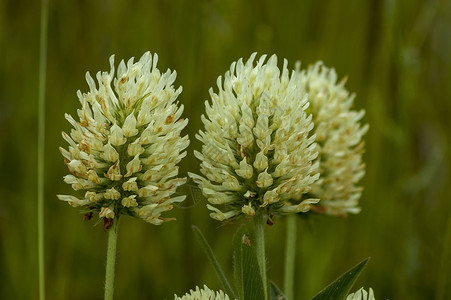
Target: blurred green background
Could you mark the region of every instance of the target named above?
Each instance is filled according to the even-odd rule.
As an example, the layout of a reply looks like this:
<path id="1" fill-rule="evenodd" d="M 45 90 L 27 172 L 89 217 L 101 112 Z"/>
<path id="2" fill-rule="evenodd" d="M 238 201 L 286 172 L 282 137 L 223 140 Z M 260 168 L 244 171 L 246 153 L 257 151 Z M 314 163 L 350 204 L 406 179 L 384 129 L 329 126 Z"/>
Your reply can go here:
<path id="1" fill-rule="evenodd" d="M 48 48 L 45 173 L 45 235 L 46 285 L 48 299 L 101 299 L 103 295 L 106 235 L 101 225 L 95 226 L 95 221 L 84 223 L 79 211 L 56 199 L 56 194 L 70 193 L 70 187 L 61 181 L 67 170 L 57 146 L 66 145 L 60 133 L 71 129 L 63 113 L 75 114 L 79 104 L 75 92 L 89 90 L 83 74 L 109 70 L 108 56 L 116 53 L 116 60 L 139 57 L 147 50 L 159 53 L 159 69 L 177 69 L 176 85 L 183 85 L 183 93 L 179 99 L 185 106 L 184 116 L 191 119 L 186 131 L 192 141 L 181 167 L 182 173 L 199 170 L 192 151 L 201 145 L 193 136 L 202 126 L 200 118 L 209 89 L 234 61 L 255 51 L 287 58 L 292 68 L 296 60 L 301 60 L 304 67 L 319 60 L 335 67 L 340 77 L 348 76 L 347 89 L 356 93 L 355 108 L 365 108 L 370 130 L 366 136 L 366 154 L 367 173 L 362 183 L 365 189 L 361 202 L 362 212 L 345 219 L 315 216 L 299 221 L 298 253 L 296 271 L 297 299 L 308 299 L 338 275 L 369 255 L 372 259 L 354 288 L 373 286 L 377 299 L 451 299 L 451 176 L 450 172 L 451 66 L 451 1 L 418 0 L 280 1 L 218 1 L 141 1 L 81 0 L 50 1 Z M 40 1 L 4 0 L 0 2 L 0 196 L 0 299 L 38 299 L 36 187 L 38 66 L 40 9 Z M 170 299 L 204 283 L 216 290 L 220 285 L 191 231 L 191 224 L 199 226 L 211 243 L 227 274 L 231 276 L 231 239 L 238 224 L 223 225 L 210 219 L 203 200 L 188 186 L 179 191 L 190 195 L 184 204 L 165 215 L 177 217 L 177 221 L 155 226 L 125 216 L 120 222 L 115 295 L 117 299 Z M 267 230 L 268 276 L 281 287 L 285 224 L 283 218 Z"/>

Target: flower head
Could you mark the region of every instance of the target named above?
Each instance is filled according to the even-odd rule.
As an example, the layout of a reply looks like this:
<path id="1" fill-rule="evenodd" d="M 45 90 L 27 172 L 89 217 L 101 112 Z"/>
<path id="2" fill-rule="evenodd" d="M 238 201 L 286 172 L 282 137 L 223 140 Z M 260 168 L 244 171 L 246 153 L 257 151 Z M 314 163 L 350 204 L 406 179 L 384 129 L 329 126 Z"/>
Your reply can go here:
<path id="1" fill-rule="evenodd" d="M 320 179 L 313 184 L 311 194 L 322 200 L 315 208 L 316 211 L 339 216 L 344 216 L 348 213 L 359 213 L 358 200 L 361 195 L 362 188 L 357 186 L 357 182 L 364 176 L 365 166 L 362 162 L 362 154 L 365 148 L 361 137 L 368 131 L 368 125 L 361 126 L 360 121 L 364 114 L 364 110 L 357 111 L 352 109 L 354 97 L 344 87 L 345 81 L 337 82 L 337 76 L 335 70 L 326 67 L 320 61 L 306 70 L 299 71 L 299 63 L 296 70 L 300 75 L 300 80 L 303 91 L 309 95 L 310 105 L 308 111 L 312 114 L 315 125 L 313 132 L 316 136 L 316 144 L 319 155 L 316 160 L 319 164 Z"/>
<path id="2" fill-rule="evenodd" d="M 206 130 L 195 136 L 203 143 L 202 152 L 195 151 L 195 155 L 201 162 L 201 171 L 204 177 L 193 174 L 188 174 L 198 182 L 203 194 L 209 202 L 208 207 L 212 212 L 209 216 L 220 221 L 241 215 L 252 216 L 259 210 L 267 214 L 305 212 L 309 210 L 312 203 L 316 203 L 319 199 L 303 199 L 303 195 L 310 191 L 311 184 L 318 179 L 317 169 L 318 165 L 311 162 L 317 157 L 314 135 L 310 135 L 313 125 L 311 118 L 305 111 L 309 105 L 300 85 L 297 73 L 289 74 L 286 59 L 281 71 L 277 66 L 277 57 L 273 54 L 265 64 L 266 54 L 254 63 L 255 52 L 247 62 L 240 61 L 232 63 L 230 70 L 217 80 L 218 90 L 217 94 L 210 89 L 212 103 L 205 102 L 207 115 L 201 117 Z"/>
<path id="3" fill-rule="evenodd" d="M 70 174 L 64 177 L 64 181 L 72 186 L 75 191 L 83 191 L 82 196 L 58 195 L 59 200 L 67 201 L 71 206 L 81 206 L 92 212 L 98 212 L 100 218 L 112 219 L 121 214 L 125 214 L 141 218 L 149 223 L 160 224 L 167 219 L 160 217 L 162 212 L 172 209 L 172 203 L 183 201 L 185 196 L 172 197 L 177 187 L 185 183 L 186 178 L 176 178 L 178 171 L 177 163 L 187 154 L 183 150 L 190 144 L 187 136 L 181 137 L 181 131 L 189 121 L 180 119 L 184 105 L 178 106 L 176 100 L 181 91 L 181 87 L 176 90 L 173 85 L 177 73 L 169 70 L 162 74 L 157 67 L 158 55 L 147 52 L 136 63 L 132 57 L 127 63 L 121 60 L 115 77 L 114 56 L 110 57 L 111 72 L 98 72 L 96 76 L 98 83 L 87 73 L 86 78 L 90 91 L 86 93 L 77 92 L 81 107 L 77 112 L 79 119 L 78 123 L 71 115 L 66 114 L 66 118 L 74 127 L 69 134 L 61 133 L 69 145 L 67 149 L 60 148 Z"/>
<path id="4" fill-rule="evenodd" d="M 370 287 L 369 291 L 369 295 L 363 288 L 360 288 L 359 290 L 354 293 L 349 294 L 346 298 L 346 300 L 375 300 L 374 294 L 372 289 Z"/>
<path id="5" fill-rule="evenodd" d="M 205 284 L 203 289 L 199 289 L 197 286 L 195 291 L 191 290 L 190 289 L 190 293 L 186 293 L 184 296 L 180 297 L 176 295 L 174 296 L 174 300 L 230 300 L 230 298 L 222 291 L 221 290 L 215 293 L 215 292 L 211 290 L 210 290 Z"/>

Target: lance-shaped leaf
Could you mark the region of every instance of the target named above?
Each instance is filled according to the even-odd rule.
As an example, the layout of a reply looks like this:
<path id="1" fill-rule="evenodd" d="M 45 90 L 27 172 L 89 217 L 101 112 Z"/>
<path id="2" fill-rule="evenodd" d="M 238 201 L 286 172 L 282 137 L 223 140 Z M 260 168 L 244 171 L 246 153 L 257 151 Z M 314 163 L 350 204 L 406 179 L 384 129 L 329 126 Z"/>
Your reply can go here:
<path id="1" fill-rule="evenodd" d="M 361 273 L 368 262 L 370 258 L 368 258 L 363 261 L 345 273 L 317 294 L 312 300 L 341 300 L 345 299 L 356 280 Z"/>
<path id="2" fill-rule="evenodd" d="M 255 249 L 253 246 L 244 226 L 241 226 L 235 234 L 233 243 L 234 253 L 234 274 L 236 287 L 238 291 L 239 299 L 244 300 L 260 300 L 265 298 L 263 284 L 256 256 Z"/>
<path id="3" fill-rule="evenodd" d="M 198 227 L 196 226 L 192 226 L 193 231 L 195 235 L 203 249 L 208 259 L 212 265 L 215 271 L 218 278 L 221 282 L 226 293 L 227 294 L 234 298 L 236 298 L 235 292 L 234 292 L 225 275 L 210 246 Z"/>
<path id="4" fill-rule="evenodd" d="M 276 283 L 270 282 L 270 300 L 288 300 L 283 293 L 275 284 Z"/>

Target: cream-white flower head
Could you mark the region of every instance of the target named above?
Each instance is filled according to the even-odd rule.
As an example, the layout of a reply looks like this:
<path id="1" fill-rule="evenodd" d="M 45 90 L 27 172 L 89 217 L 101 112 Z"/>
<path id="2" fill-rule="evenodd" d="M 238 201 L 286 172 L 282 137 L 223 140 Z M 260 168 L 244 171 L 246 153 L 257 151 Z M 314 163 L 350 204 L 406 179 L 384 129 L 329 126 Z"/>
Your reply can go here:
<path id="1" fill-rule="evenodd" d="M 372 289 L 370 287 L 369 292 L 370 293 L 366 292 L 363 288 L 360 288 L 359 290 L 354 293 L 349 294 L 346 299 L 347 300 L 375 300 L 374 294 Z"/>
<path id="2" fill-rule="evenodd" d="M 317 170 L 318 165 L 311 162 L 318 156 L 314 141 L 316 136 L 309 134 L 313 127 L 312 119 L 305 112 L 309 104 L 300 84 L 299 74 L 294 72 L 290 76 L 285 59 L 282 70 L 278 68 L 276 55 L 271 56 L 265 64 L 266 54 L 255 62 L 255 52 L 247 62 L 240 61 L 232 63 L 229 71 L 225 73 L 224 81 L 221 76 L 217 79 L 218 90 L 217 94 L 210 89 L 212 103 L 205 102 L 206 108 L 206 116 L 202 115 L 205 131 L 200 131 L 196 137 L 203 143 L 202 152 L 195 151 L 195 156 L 201 161 L 201 171 L 204 177 L 193 174 L 189 174 L 199 185 L 203 194 L 209 202 L 208 207 L 212 212 L 209 216 L 221 221 L 241 215 L 253 216 L 258 210 L 268 215 L 274 213 L 295 213 L 308 211 L 312 203 L 316 203 L 319 199 L 304 199 L 303 195 L 311 190 L 311 186 L 318 178 Z"/>
<path id="3" fill-rule="evenodd" d="M 319 165 L 320 179 L 313 184 L 311 194 L 321 199 L 320 203 L 314 208 L 318 212 L 340 216 L 345 216 L 349 213 L 357 213 L 361 210 L 358 205 L 358 201 L 361 195 L 362 188 L 356 185 L 365 174 L 365 166 L 362 162 L 362 154 L 365 148 L 361 137 L 368 131 L 368 125 L 361 126 L 360 121 L 364 115 L 364 110 L 357 111 L 353 109 L 354 95 L 350 95 L 344 86 L 345 80 L 338 82 L 335 70 L 326 67 L 319 62 L 305 70 L 299 71 L 299 63 L 296 68 L 300 76 L 300 81 L 303 92 L 308 94 L 310 106 L 307 111 L 312 114 L 315 125 L 313 132 L 316 136 L 316 142 L 319 155 L 316 161 Z"/>
<path id="4" fill-rule="evenodd" d="M 167 219 L 160 217 L 162 212 L 172 209 L 172 203 L 183 201 L 186 196 L 172 197 L 177 187 L 185 183 L 186 178 L 176 178 L 178 171 L 177 165 L 187 152 L 182 152 L 189 144 L 188 136 L 181 137 L 181 131 L 189 121 L 180 118 L 183 111 L 183 105 L 179 106 L 176 100 L 182 89 L 173 87 L 177 72 L 168 70 L 163 75 L 157 67 L 158 55 L 147 52 L 136 63 L 132 57 L 127 63 L 121 60 L 115 77 L 114 55 L 110 57 L 111 72 L 98 72 L 96 76 L 98 83 L 87 73 L 86 78 L 90 91 L 86 93 L 77 92 L 82 108 L 77 111 L 79 119 L 78 123 L 71 115 L 66 114 L 66 118 L 74 127 L 69 134 L 61 133 L 69 145 L 67 149 L 59 148 L 71 174 L 64 177 L 66 183 L 71 184 L 74 190 L 85 192 L 76 197 L 71 195 L 58 195 L 59 199 L 67 202 L 73 206 L 81 206 L 91 212 L 98 212 L 100 218 L 112 219 L 120 214 L 125 214 L 138 217 L 152 224 L 160 224 Z"/>
<path id="5" fill-rule="evenodd" d="M 190 290 L 190 292 L 181 297 L 174 295 L 174 300 L 230 300 L 230 298 L 222 291 L 215 292 L 211 290 L 210 290 L 205 284 L 203 289 L 199 289 L 199 287 L 196 287 L 196 290 Z"/>

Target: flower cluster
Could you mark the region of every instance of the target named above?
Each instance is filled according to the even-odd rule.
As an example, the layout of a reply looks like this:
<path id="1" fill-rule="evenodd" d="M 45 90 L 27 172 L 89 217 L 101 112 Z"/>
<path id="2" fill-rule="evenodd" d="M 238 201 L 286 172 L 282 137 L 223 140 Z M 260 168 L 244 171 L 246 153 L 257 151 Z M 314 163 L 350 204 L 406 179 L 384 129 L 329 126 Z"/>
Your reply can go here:
<path id="1" fill-rule="evenodd" d="M 359 289 L 359 290 L 354 293 L 349 294 L 346 299 L 347 300 L 375 300 L 374 293 L 372 289 L 370 287 L 369 292 L 369 293 L 362 288 Z"/>
<path id="2" fill-rule="evenodd" d="M 344 88 L 345 80 L 337 83 L 337 76 L 335 70 L 326 67 L 320 62 L 300 72 L 298 63 L 296 70 L 300 76 L 300 82 L 304 93 L 308 94 L 310 106 L 307 111 L 312 114 L 315 127 L 313 131 L 316 136 L 316 143 L 319 154 L 317 160 L 319 164 L 320 179 L 313 183 L 311 194 L 321 199 L 315 211 L 344 217 L 348 213 L 359 213 L 358 201 L 361 195 L 361 187 L 356 186 L 357 182 L 362 178 L 365 172 L 365 166 L 362 162 L 362 154 L 365 147 L 361 137 L 368 131 L 368 125 L 361 126 L 359 122 L 364 115 L 364 110 L 356 111 L 352 109 L 354 97 Z"/>
<path id="3" fill-rule="evenodd" d="M 195 151 L 195 155 L 201 162 L 201 172 L 205 177 L 189 174 L 199 185 L 203 194 L 209 202 L 208 207 L 212 212 L 209 216 L 221 221 L 242 215 L 252 216 L 261 211 L 268 215 L 276 213 L 295 213 L 308 211 L 312 203 L 316 203 L 318 199 L 303 198 L 318 178 L 318 163 L 313 163 L 317 155 L 315 136 L 310 132 L 313 128 L 312 118 L 305 113 L 309 103 L 300 83 L 299 74 L 295 72 L 289 73 L 286 59 L 280 71 L 277 65 L 277 57 L 273 54 L 265 64 L 266 54 L 255 62 L 255 52 L 247 62 L 240 61 L 232 63 L 230 70 L 217 80 L 218 94 L 210 88 L 211 105 L 206 101 L 206 116 L 201 116 L 206 129 L 195 136 L 203 143 L 202 153 Z"/>
<path id="4" fill-rule="evenodd" d="M 186 178 L 177 178 L 179 161 L 187 154 L 183 151 L 189 144 L 188 136 L 181 137 L 181 131 L 187 124 L 188 120 L 180 119 L 184 105 L 178 106 L 177 98 L 182 88 L 175 89 L 173 85 L 177 73 L 169 70 L 162 74 L 157 67 L 158 55 L 147 52 L 136 63 L 132 57 L 127 63 L 121 60 L 115 78 L 114 56 L 110 57 L 111 72 L 97 72 L 98 86 L 88 72 L 86 78 L 90 91 L 86 93 L 77 92 L 82 108 L 77 111 L 79 119 L 78 123 L 71 115 L 66 114 L 66 118 L 74 127 L 69 134 L 62 132 L 63 138 L 69 143 L 68 149 L 59 148 L 71 173 L 63 178 L 75 191 L 84 191 L 84 195 L 77 197 L 70 195 L 58 195 L 59 199 L 67 202 L 73 206 L 82 206 L 90 212 L 98 212 L 100 218 L 112 219 L 121 214 L 125 214 L 138 217 L 152 224 L 160 224 L 168 219 L 160 217 L 161 213 L 172 209 L 172 203 L 183 201 L 186 196 L 172 197 L 177 187 L 185 183 Z"/>
<path id="5" fill-rule="evenodd" d="M 203 289 L 199 289 L 197 286 L 195 291 L 191 290 L 190 289 L 190 293 L 186 293 L 183 297 L 179 297 L 175 294 L 174 300 L 230 300 L 230 298 L 222 291 L 221 290 L 215 293 L 215 292 L 211 290 L 210 290 L 205 284 Z"/>

